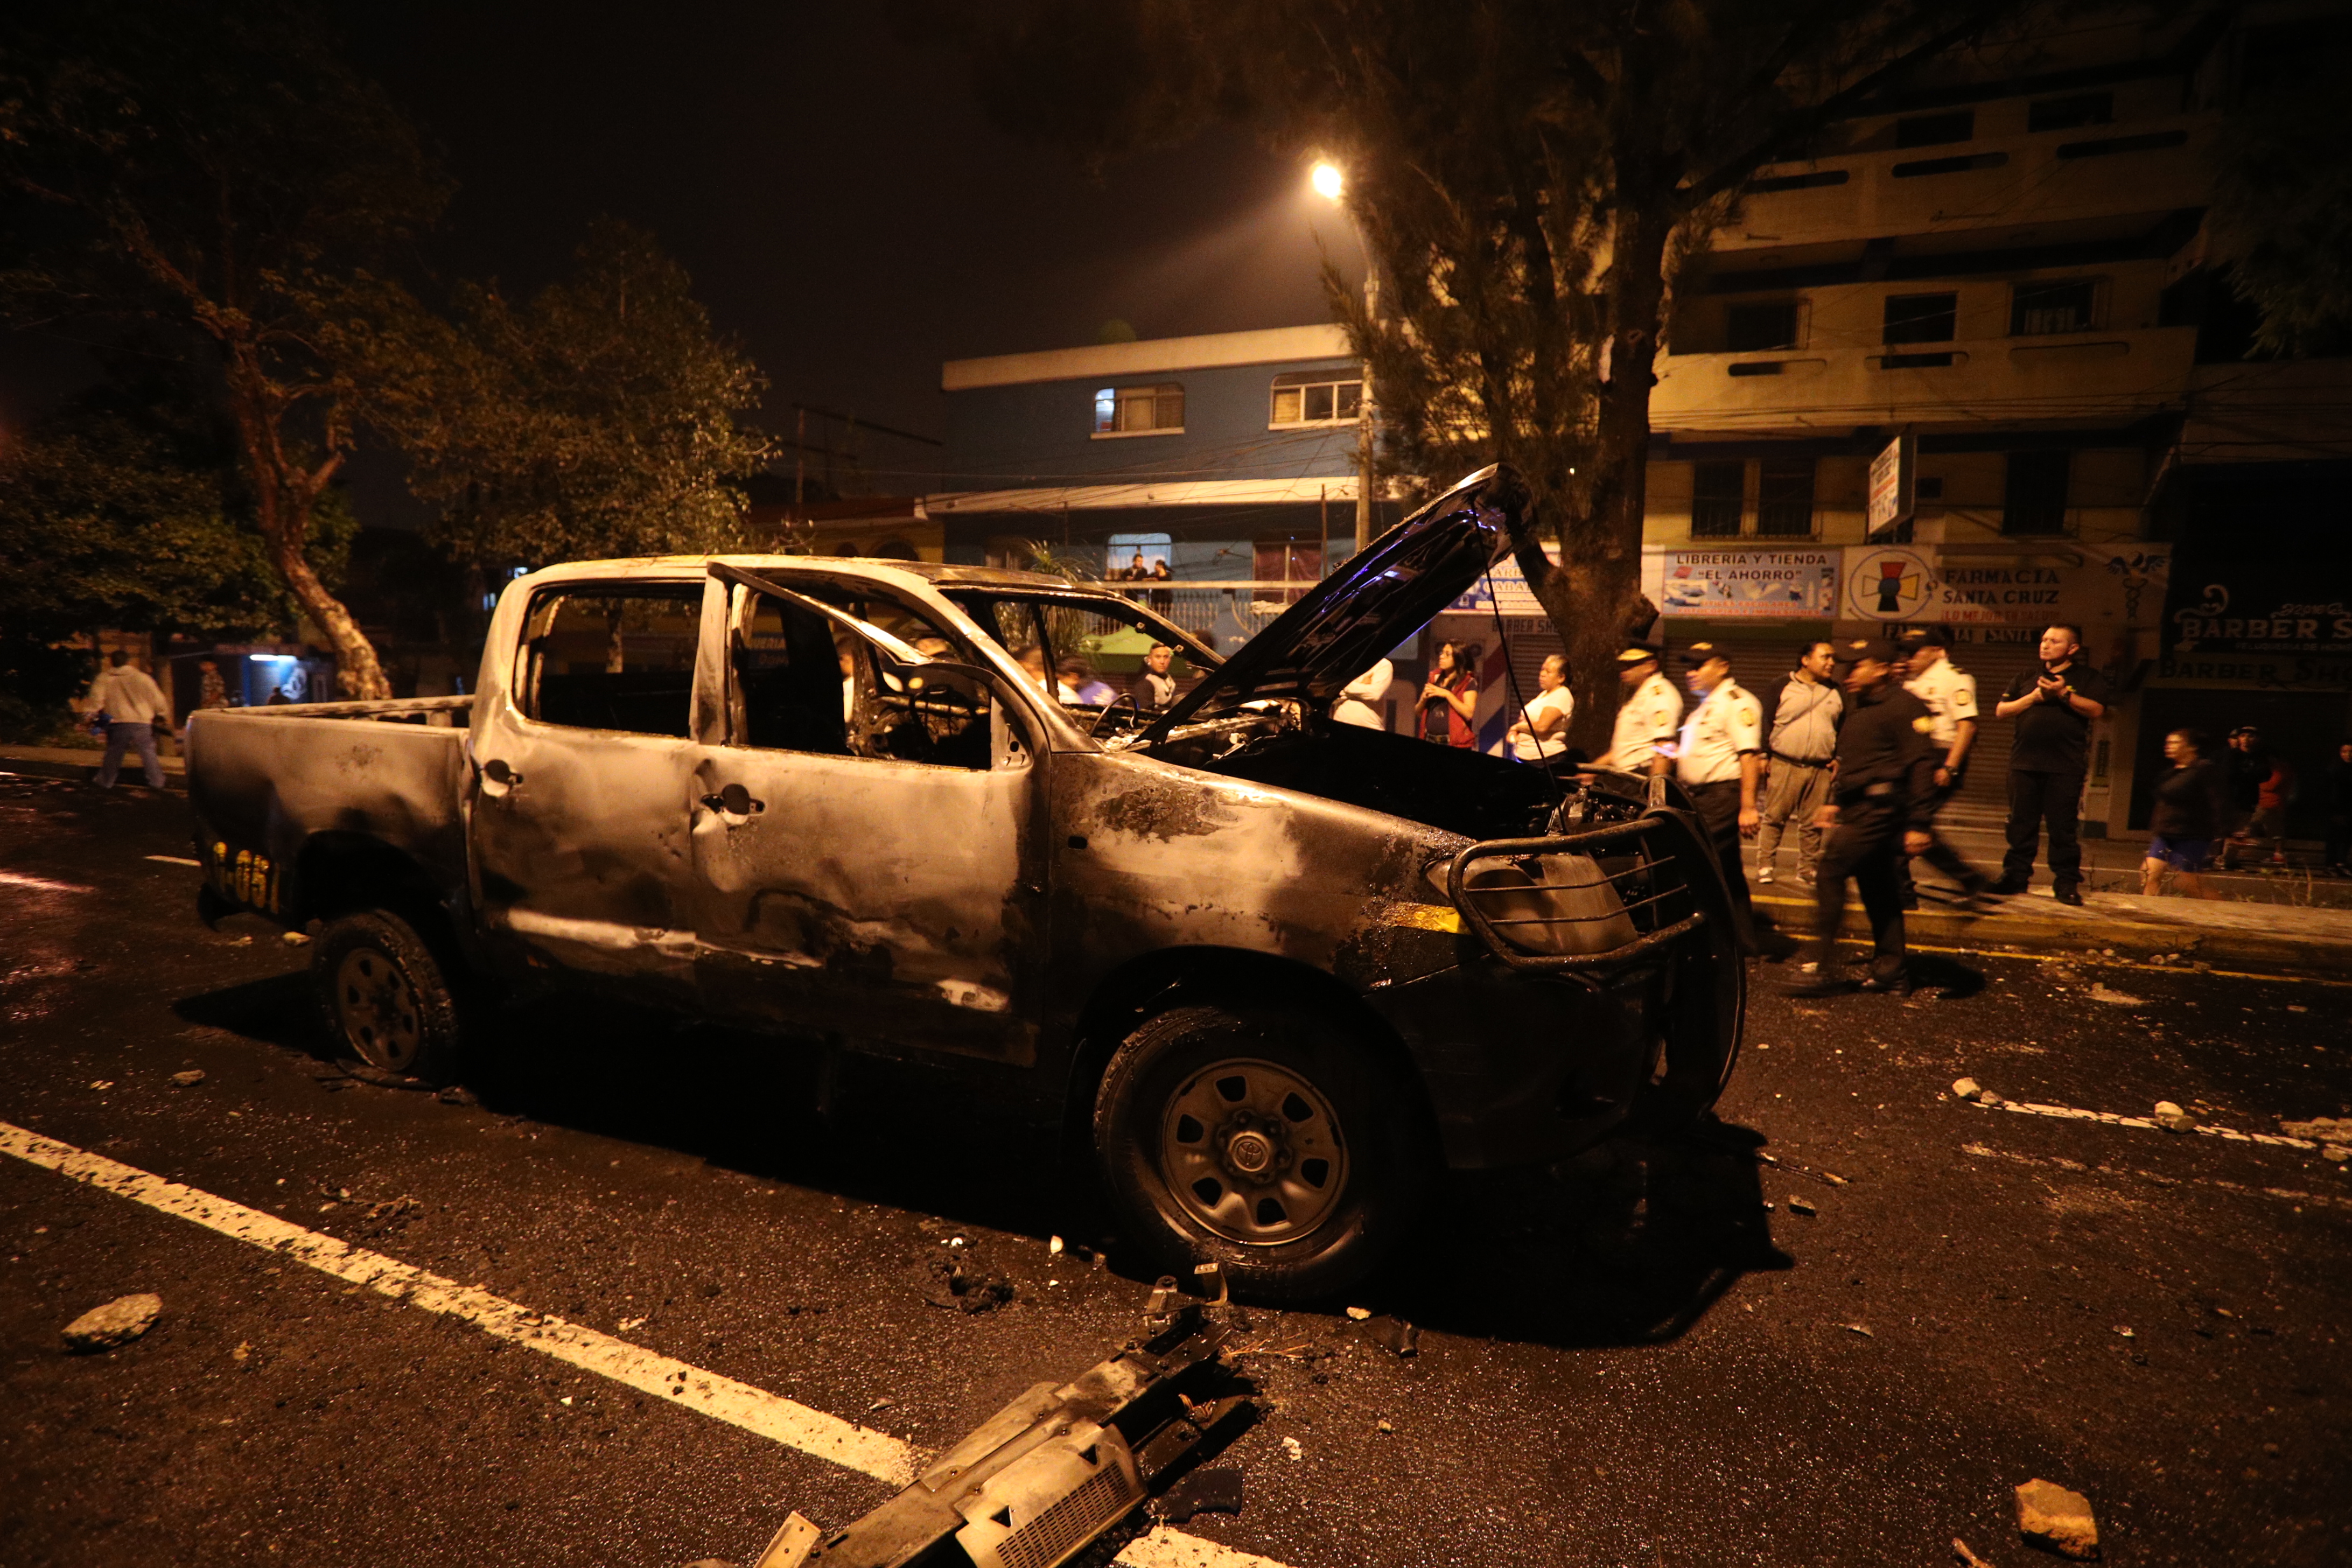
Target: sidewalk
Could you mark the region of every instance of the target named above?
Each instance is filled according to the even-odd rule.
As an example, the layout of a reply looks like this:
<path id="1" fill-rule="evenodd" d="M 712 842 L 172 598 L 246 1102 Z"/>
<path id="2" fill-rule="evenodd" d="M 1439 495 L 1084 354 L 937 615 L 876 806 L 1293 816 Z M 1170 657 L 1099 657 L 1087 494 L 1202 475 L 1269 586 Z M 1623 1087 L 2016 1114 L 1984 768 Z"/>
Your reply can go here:
<path id="1" fill-rule="evenodd" d="M 64 779 L 86 783 L 94 781 L 103 759 L 102 749 L 17 746 L 0 748 L 0 773 Z M 167 790 L 185 791 L 184 760 L 177 754 L 159 757 Z M 143 786 L 143 777 L 136 753 L 126 756 L 118 782 Z"/>
<path id="2" fill-rule="evenodd" d="M 2045 888 L 2006 900 L 1997 910 L 1979 915 L 1966 914 L 1923 895 L 1922 909 L 1906 914 L 1906 938 L 1918 946 L 2030 953 L 2110 953 L 2118 958 L 2220 969 L 2287 970 L 2352 981 L 2352 910 L 2086 891 L 2081 909 L 2059 904 Z M 1786 935 L 1801 937 L 1811 926 L 1811 900 L 1778 886 L 1756 891 L 1755 902 Z M 1858 903 L 1848 901 L 1843 932 L 1867 940 L 1869 928 Z"/>

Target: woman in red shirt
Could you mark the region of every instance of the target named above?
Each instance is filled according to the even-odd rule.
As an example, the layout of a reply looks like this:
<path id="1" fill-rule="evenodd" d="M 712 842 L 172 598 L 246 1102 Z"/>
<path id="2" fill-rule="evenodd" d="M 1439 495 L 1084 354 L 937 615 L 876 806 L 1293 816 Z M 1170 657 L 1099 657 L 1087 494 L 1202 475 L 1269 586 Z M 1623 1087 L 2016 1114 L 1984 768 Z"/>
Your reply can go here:
<path id="1" fill-rule="evenodd" d="M 1475 745 L 1475 721 L 1478 693 L 1475 652 L 1451 641 L 1441 644 L 1434 657 L 1432 670 L 1424 684 L 1420 700 L 1421 739 L 1468 750 Z"/>

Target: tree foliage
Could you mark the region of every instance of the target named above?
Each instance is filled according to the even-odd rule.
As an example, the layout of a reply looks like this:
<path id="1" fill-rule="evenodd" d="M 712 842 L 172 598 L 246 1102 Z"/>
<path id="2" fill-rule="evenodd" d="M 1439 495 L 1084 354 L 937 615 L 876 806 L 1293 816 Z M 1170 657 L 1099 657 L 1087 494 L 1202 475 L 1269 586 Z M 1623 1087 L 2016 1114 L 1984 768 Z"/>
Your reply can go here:
<path id="1" fill-rule="evenodd" d="M 2352 70 L 2352 22 L 2332 16 L 2257 31 L 2249 36 L 2236 101 L 2226 115 L 2216 146 L 2213 198 L 2208 219 L 2212 257 L 2229 265 L 2235 291 L 2260 312 L 2254 344 L 2260 352 L 2287 357 L 2342 352 L 2352 340 L 2352 126 L 2335 97 Z"/>
<path id="2" fill-rule="evenodd" d="M 1576 743 L 1598 751 L 1617 703 L 1612 645 L 1653 616 L 1638 587 L 1653 371 L 1678 268 L 1769 161 L 1797 155 L 1821 126 L 1989 28 L 2017 6 L 2004 0 L 1302 0 L 1278 6 L 1234 6 L 1217 0 L 1139 0 L 1130 6 L 1034 0 L 974 25 L 982 89 L 1003 121 L 1094 161 L 1188 134 L 1212 119 L 1247 121 L 1287 152 L 1329 155 L 1348 171 L 1347 203 L 1380 267 L 1383 297 L 1377 319 L 1330 277 L 1334 309 L 1370 367 L 1386 459 L 1412 487 L 1445 485 L 1481 463 L 1506 458 L 1527 475 L 1541 522 L 1516 543 L 1530 584 L 1564 636 L 1577 697 Z M 1560 542 L 1558 568 L 1540 549 L 1546 534 Z"/>
<path id="3" fill-rule="evenodd" d="M 385 277 L 401 247 L 436 218 L 449 189 L 412 129 L 381 91 L 343 65 L 317 23 L 288 0 L 33 0 L 9 10 L 0 39 L 0 183 L 16 199 L 16 232 L 37 241 L 6 279 L 16 315 L 139 322 L 207 366 L 229 420 L 268 567 L 336 649 L 343 692 L 365 698 L 390 694 L 372 646 L 319 571 L 320 517 L 352 446 L 355 410 L 370 376 L 342 351 L 368 338 L 348 323 L 403 298 Z"/>
<path id="4" fill-rule="evenodd" d="M 374 416 L 411 458 L 411 489 L 441 510 L 437 536 L 453 553 L 489 568 L 583 557 L 722 551 L 745 544 L 741 481 L 770 457 L 769 440 L 736 421 L 757 399 L 763 382 L 742 353 L 717 338 L 684 270 L 646 233 L 608 219 L 595 226 L 577 252 L 573 273 L 518 303 L 494 286 L 460 286 L 450 320 L 414 312 L 372 352 L 387 369 Z"/>

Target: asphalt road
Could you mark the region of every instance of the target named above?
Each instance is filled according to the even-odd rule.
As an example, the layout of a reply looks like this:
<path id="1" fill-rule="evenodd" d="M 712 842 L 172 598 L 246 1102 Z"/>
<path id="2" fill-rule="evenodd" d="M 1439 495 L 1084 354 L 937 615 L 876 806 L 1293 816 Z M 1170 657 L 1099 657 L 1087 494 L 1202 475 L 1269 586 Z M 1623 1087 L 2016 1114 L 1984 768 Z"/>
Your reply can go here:
<path id="1" fill-rule="evenodd" d="M 2010 1489 L 2041 1476 L 2089 1495 L 2111 1564 L 2352 1562 L 2352 1175 L 2301 1151 L 1986 1110 L 1944 1093 L 1964 1073 L 2011 1099 L 2137 1114 L 2168 1098 L 2247 1132 L 2352 1110 L 2352 989 L 2007 959 L 1948 968 L 1956 995 L 1793 1004 L 1762 991 L 1721 1125 L 1673 1147 L 1606 1149 L 1564 1168 L 1453 1183 L 1427 1246 L 1360 1300 L 1422 1327 L 1417 1356 L 1399 1358 L 1338 1311 L 1250 1314 L 1266 1415 L 1220 1460 L 1246 1472 L 1244 1510 L 1184 1525 L 1191 1535 L 1298 1568 L 1432 1563 L 1948 1563 L 1955 1534 L 1997 1565 L 2046 1561 L 2016 1537 Z M 1052 1164 L 918 1067 L 856 1063 L 821 1099 L 814 1068 L 783 1045 L 578 1005 L 510 1016 L 466 1105 L 337 1077 L 308 1014 L 303 954 L 254 923 L 210 932 L 195 921 L 185 839 L 184 803 L 0 777 L 0 1121 L 181 1183 L 936 1451 L 1032 1382 L 1070 1376 L 1135 1334 L 1148 1283 L 1046 1246 L 1069 1215 Z M 789 1509 L 841 1524 L 888 1495 L 883 1482 L 650 1394 L 20 1159 L 0 1157 L 0 1564 L 480 1563 L 677 1564 L 751 1559 Z M 141 1289 L 163 1298 L 154 1330 L 110 1353 L 66 1355 L 58 1331 L 88 1307 Z M 932 1261 L 950 1255 L 1016 1292 L 984 1314 L 933 1306 Z"/>

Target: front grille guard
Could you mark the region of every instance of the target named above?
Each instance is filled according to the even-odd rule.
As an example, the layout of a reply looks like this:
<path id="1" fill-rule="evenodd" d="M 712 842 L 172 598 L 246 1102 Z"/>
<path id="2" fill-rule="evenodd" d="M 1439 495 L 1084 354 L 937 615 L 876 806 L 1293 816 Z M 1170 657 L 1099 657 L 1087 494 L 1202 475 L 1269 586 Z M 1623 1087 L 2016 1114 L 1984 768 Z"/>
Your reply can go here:
<path id="1" fill-rule="evenodd" d="M 1685 854 L 1712 871 L 1705 846 L 1680 816 L 1658 812 L 1627 822 L 1542 837 L 1488 840 L 1469 846 L 1451 858 L 1446 874 L 1446 894 L 1465 923 L 1501 960 L 1515 968 L 1551 972 L 1608 969 L 1658 952 L 1705 925 L 1708 918 L 1677 865 Z M 1641 933 L 1632 941 L 1600 952 L 1560 954 L 1529 952 L 1507 941 L 1502 928 L 1525 925 L 1557 926 L 1616 919 L 1615 911 L 1554 918 L 1491 917 L 1478 907 L 1481 897 L 1524 896 L 1526 889 L 1465 887 L 1465 878 L 1476 863 L 1567 853 L 1596 856 L 1615 843 L 1647 851 L 1661 838 L 1663 853 L 1646 853 L 1632 867 L 1602 874 L 1600 879 L 1619 891 L 1623 909 Z M 1647 895 L 1627 900 L 1618 884 L 1639 876 L 1651 879 Z"/>

